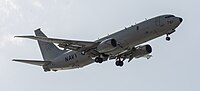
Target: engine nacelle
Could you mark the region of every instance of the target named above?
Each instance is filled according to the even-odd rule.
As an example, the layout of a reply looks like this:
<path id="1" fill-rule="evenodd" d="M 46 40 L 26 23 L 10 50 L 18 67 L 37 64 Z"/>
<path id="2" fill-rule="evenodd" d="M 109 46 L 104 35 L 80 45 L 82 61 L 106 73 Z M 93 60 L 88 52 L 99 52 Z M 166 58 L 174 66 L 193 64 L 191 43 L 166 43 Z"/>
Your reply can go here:
<path id="1" fill-rule="evenodd" d="M 145 46 L 140 46 L 136 47 L 136 49 L 134 53 L 136 58 L 138 58 L 146 55 L 151 53 L 152 51 L 152 47 L 149 45 L 143 45 Z"/>
<path id="2" fill-rule="evenodd" d="M 104 53 L 109 52 L 113 50 L 117 47 L 117 41 L 115 39 L 109 38 L 111 39 L 107 39 L 101 42 L 97 47 L 97 51 L 100 53 Z"/>

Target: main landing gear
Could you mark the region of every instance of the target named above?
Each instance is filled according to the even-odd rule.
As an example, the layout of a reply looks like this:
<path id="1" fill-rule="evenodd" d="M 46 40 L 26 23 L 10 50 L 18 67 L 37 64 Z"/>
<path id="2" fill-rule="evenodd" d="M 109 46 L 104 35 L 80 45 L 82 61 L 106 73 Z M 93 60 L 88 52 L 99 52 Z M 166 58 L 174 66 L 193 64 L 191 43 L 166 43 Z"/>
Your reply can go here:
<path id="1" fill-rule="evenodd" d="M 103 62 L 103 58 L 99 57 L 96 57 L 95 60 L 96 63 L 102 63 Z"/>
<path id="2" fill-rule="evenodd" d="M 49 68 L 44 68 L 44 72 L 52 71 L 49 69 Z"/>
<path id="3" fill-rule="evenodd" d="M 124 62 L 124 58 L 122 61 L 120 57 L 117 57 L 115 64 L 117 66 L 122 67 L 124 64 L 123 60 Z M 99 56 L 95 58 L 95 62 L 97 63 L 101 63 L 107 59 L 105 59 Z M 104 54 L 104 56 L 105 56 L 105 55 Z"/>
<path id="4" fill-rule="evenodd" d="M 102 63 L 104 61 L 108 60 L 109 55 L 103 54 L 100 55 L 95 58 L 95 62 L 98 63 Z"/>
<path id="5" fill-rule="evenodd" d="M 117 59 L 117 61 L 115 63 L 116 66 L 122 67 L 124 64 L 124 62 L 119 59 Z M 99 57 L 96 57 L 95 60 L 96 63 L 102 63 L 103 62 L 103 58 Z"/>
<path id="6" fill-rule="evenodd" d="M 125 62 L 118 60 L 120 61 L 116 61 L 115 63 L 117 67 L 118 66 L 122 67 L 124 63 Z"/>
<path id="7" fill-rule="evenodd" d="M 117 57 L 115 64 L 117 66 L 121 67 L 125 64 L 124 63 L 123 61 L 125 60 L 121 60 L 121 57 Z"/>

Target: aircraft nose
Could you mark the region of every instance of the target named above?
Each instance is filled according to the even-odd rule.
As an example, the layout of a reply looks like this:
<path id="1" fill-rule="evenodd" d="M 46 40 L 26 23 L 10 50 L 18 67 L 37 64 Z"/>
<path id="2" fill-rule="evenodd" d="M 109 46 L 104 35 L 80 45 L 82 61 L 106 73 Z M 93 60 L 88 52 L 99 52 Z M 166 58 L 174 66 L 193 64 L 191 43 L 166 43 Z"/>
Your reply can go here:
<path id="1" fill-rule="evenodd" d="M 179 18 L 179 21 L 182 22 L 184 20 L 181 18 Z"/>

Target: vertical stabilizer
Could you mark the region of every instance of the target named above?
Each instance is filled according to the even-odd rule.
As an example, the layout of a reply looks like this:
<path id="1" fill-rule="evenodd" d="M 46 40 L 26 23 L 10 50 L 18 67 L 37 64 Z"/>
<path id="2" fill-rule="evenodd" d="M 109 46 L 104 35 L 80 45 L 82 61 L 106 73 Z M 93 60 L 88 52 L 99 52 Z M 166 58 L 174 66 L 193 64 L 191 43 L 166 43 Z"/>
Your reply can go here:
<path id="1" fill-rule="evenodd" d="M 44 60 L 50 60 L 48 61 L 52 60 L 57 57 L 63 53 L 64 53 L 64 52 L 56 47 L 53 43 L 49 43 L 40 41 L 38 41 L 39 46 Z M 47 37 L 40 29 L 40 28 L 36 30 L 35 29 L 35 34 L 36 36 Z"/>

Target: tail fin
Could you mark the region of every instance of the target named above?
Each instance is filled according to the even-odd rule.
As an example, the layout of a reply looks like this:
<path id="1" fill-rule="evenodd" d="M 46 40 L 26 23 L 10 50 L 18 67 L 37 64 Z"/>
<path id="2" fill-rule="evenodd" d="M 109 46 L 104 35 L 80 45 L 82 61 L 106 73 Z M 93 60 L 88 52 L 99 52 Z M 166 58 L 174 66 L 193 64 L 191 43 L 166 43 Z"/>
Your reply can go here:
<path id="1" fill-rule="evenodd" d="M 64 53 L 64 52 L 56 47 L 53 43 L 49 43 L 40 41 L 38 41 L 39 46 L 44 60 L 52 60 L 60 55 Z M 40 29 L 40 28 L 36 30 L 35 29 L 35 34 L 36 36 L 47 37 Z"/>

